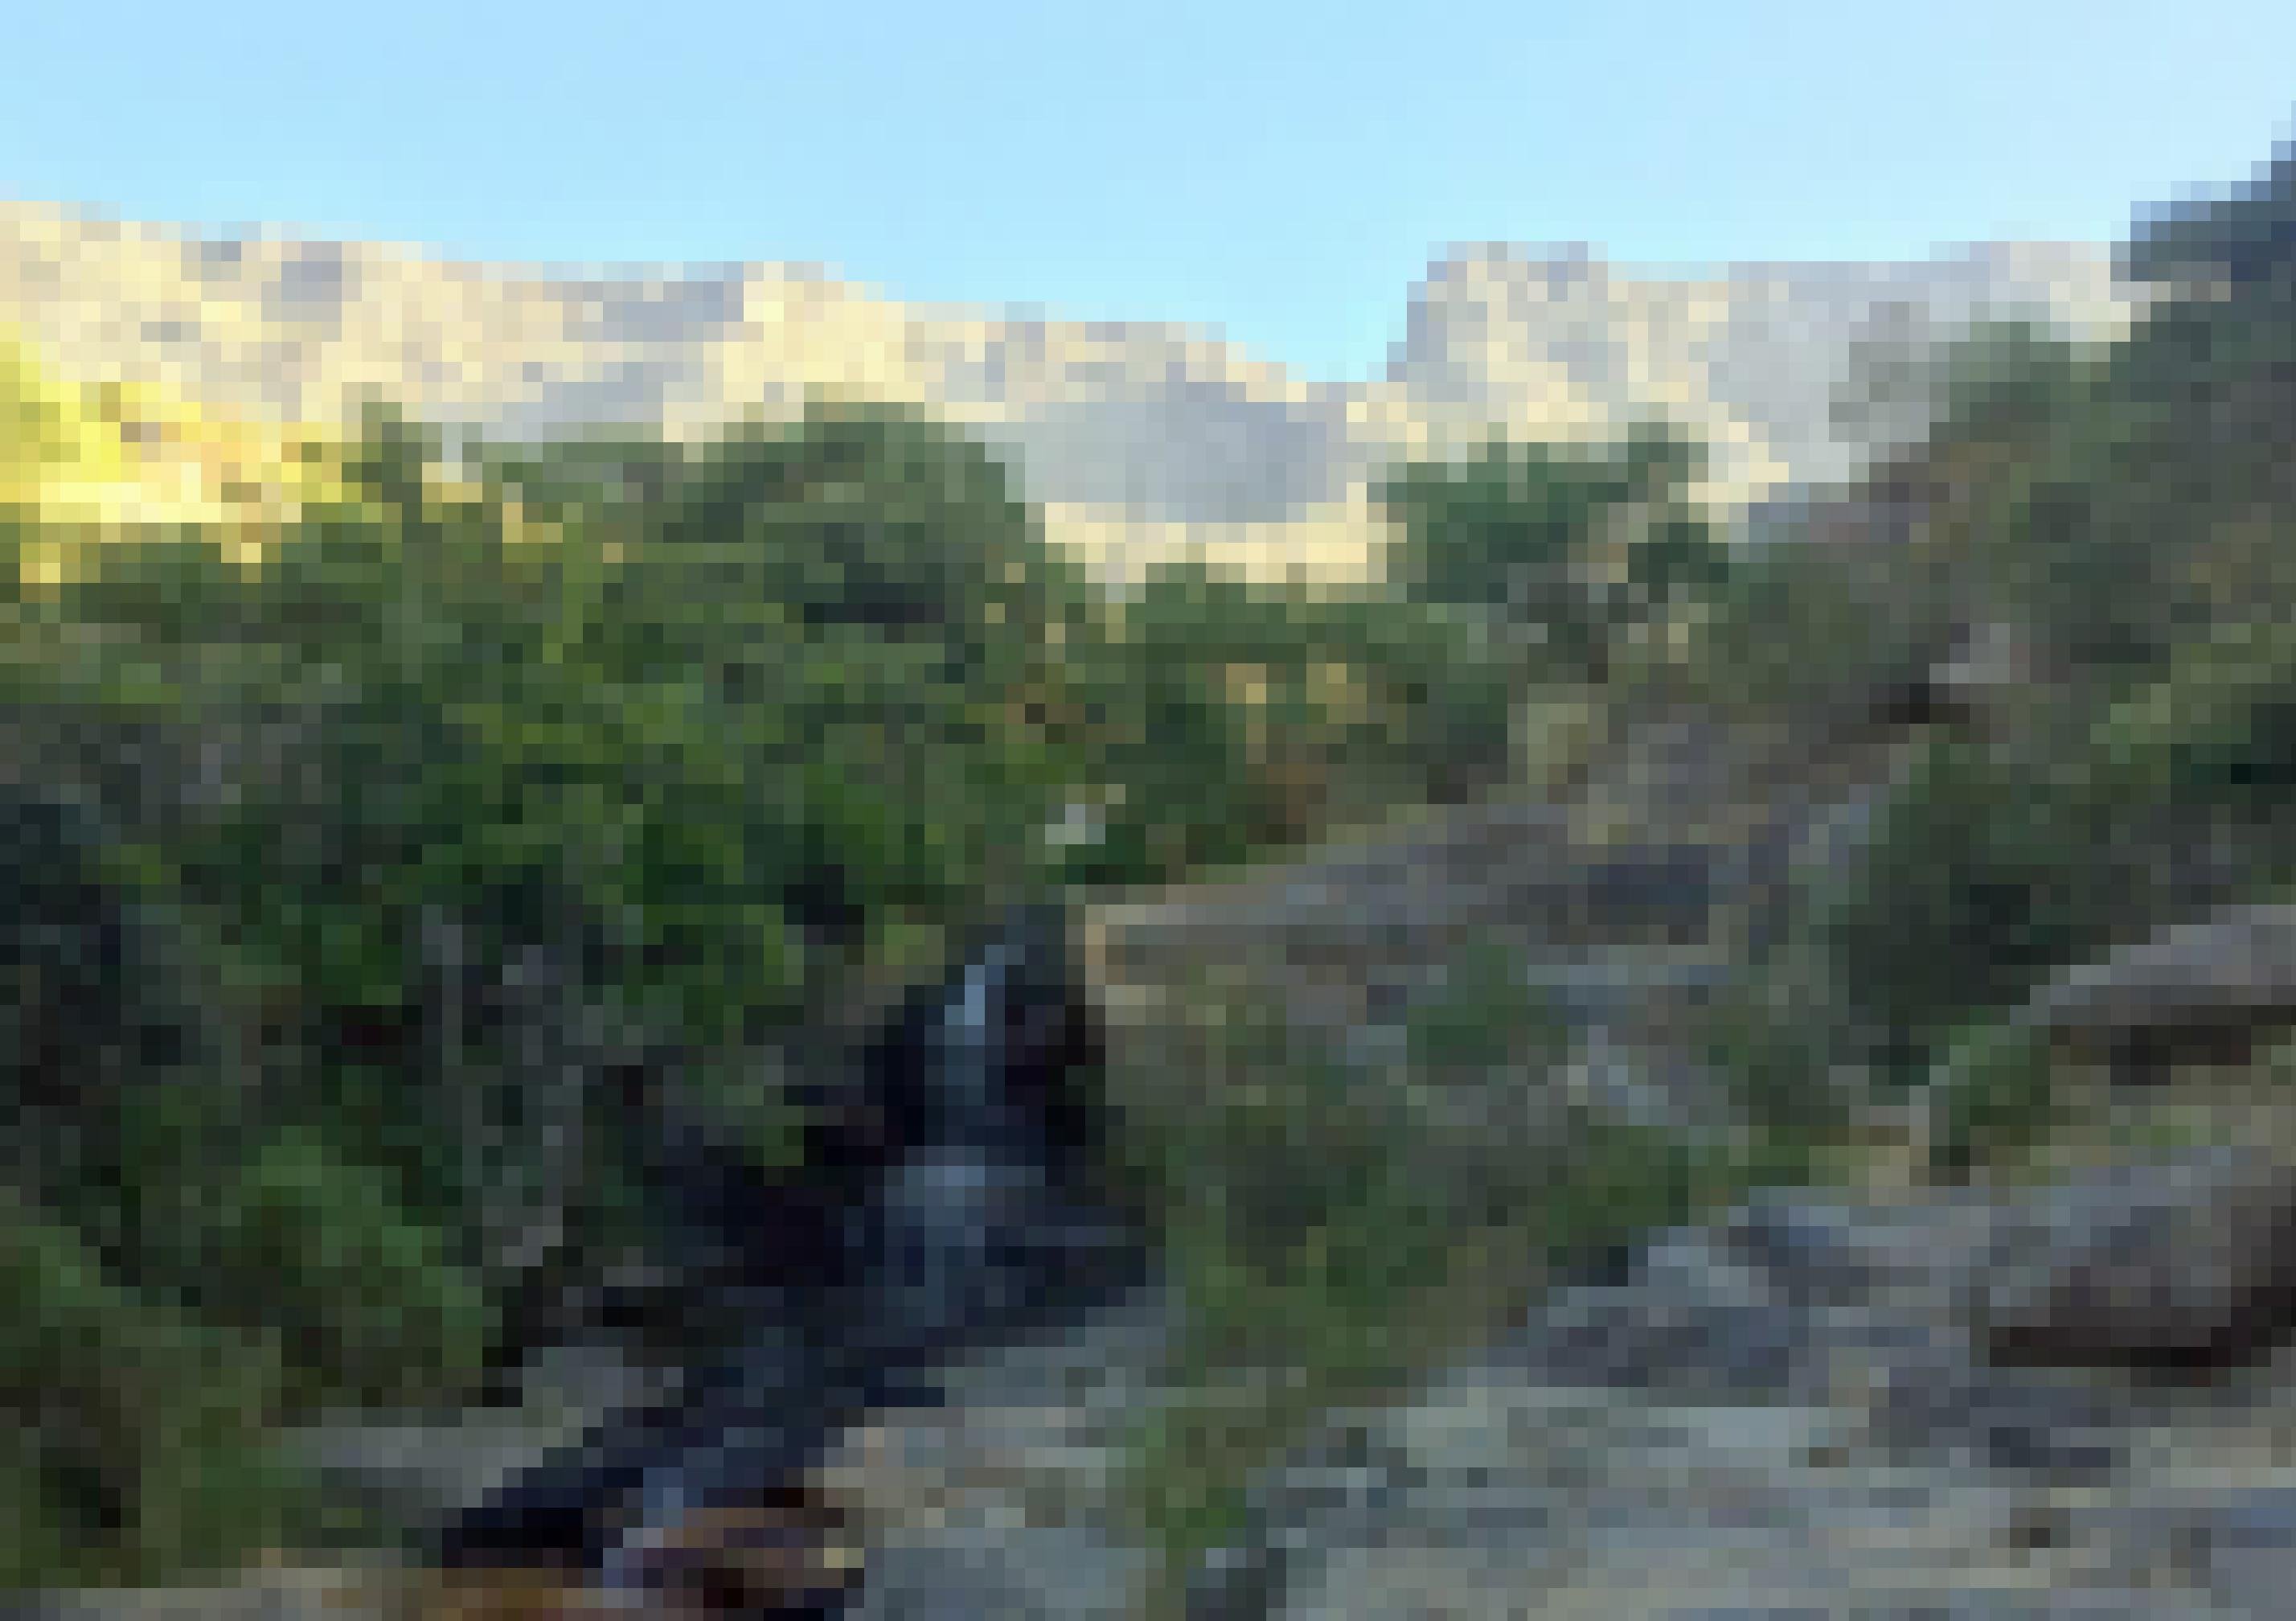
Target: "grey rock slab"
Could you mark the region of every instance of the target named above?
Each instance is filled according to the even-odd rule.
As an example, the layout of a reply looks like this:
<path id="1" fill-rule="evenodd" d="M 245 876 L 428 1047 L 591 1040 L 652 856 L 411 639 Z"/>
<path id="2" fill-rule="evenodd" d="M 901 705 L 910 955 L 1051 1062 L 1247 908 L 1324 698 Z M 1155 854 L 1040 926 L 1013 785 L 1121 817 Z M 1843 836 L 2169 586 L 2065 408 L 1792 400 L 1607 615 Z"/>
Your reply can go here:
<path id="1" fill-rule="evenodd" d="M 1880 1369 L 1867 1411 L 1871 1434 L 1882 1444 L 1903 1453 L 1938 1454 L 1995 1469 L 2088 1477 L 2113 1469 L 2122 1458 L 2128 1410 L 2110 1393 L 2072 1381 L 1992 1370 L 1949 1351 L 1940 1356 L 1914 1358 Z"/>
<path id="2" fill-rule="evenodd" d="M 2222 1148 L 2153 1163 L 2116 1165 L 2076 1178 L 2005 1214 L 1965 1302 L 1983 1345 L 1996 1359 L 2077 1366 L 2178 1366 L 2202 1371 L 2257 1358 L 2285 1340 L 2296 1324 L 2296 1169 L 2259 1153 Z"/>
<path id="3" fill-rule="evenodd" d="M 881 1542 L 870 1553 L 853 1621 L 1080 1621 L 1088 1617 L 1119 1621 L 1133 1614 L 1149 1567 L 1145 1551 L 1123 1547 L 1086 1527 L 1038 1526 L 988 1518 L 936 1530 L 914 1529 Z"/>
<path id="4" fill-rule="evenodd" d="M 383 1621 L 395 1619 L 389 1577 L 352 1570 L 300 1568 L 269 1571 L 242 1580 L 204 1587 L 78 1592 L 12 1599 L 0 1594 L 0 1617 L 8 1621 Z"/>
<path id="5" fill-rule="evenodd" d="M 1759 1269 L 1771 1285 L 1793 1299 L 1841 1303 L 1876 1300 L 1950 1307 L 1973 1271 L 1982 1266 L 1999 1217 L 1994 1203 L 1978 1195 L 1963 1194 L 1898 1205 L 1855 1205 L 1795 1192 L 1764 1192 L 1749 1198 L 1722 1222 L 1722 1242 L 1735 1257 Z"/>
<path id="6" fill-rule="evenodd" d="M 2107 1044 L 2137 1029 L 2263 1018 L 2276 1010 L 2296 1010 L 2296 906 L 2262 905 L 2240 908 L 2167 929 L 2144 942 L 2067 972 L 2044 989 L 2018 1016 L 2021 1024 L 2091 1045 Z"/>
<path id="7" fill-rule="evenodd" d="M 1483 1360 L 1442 1372 L 1393 1410 L 1339 1416 L 1254 1488 L 1254 1532 L 1201 1574 L 1199 1621 L 1254 1616 L 1335 1617 L 1795 1614 L 2002 1617 L 2224 1616 L 2296 1613 L 2296 1493 L 2263 1490 L 2289 1386 L 2266 1378 L 2169 1400 L 2109 1373 L 1995 1363 L 1971 1327 L 1969 1301 L 2003 1279 L 2018 1233 L 2079 1231 L 2077 1210 L 2099 1225 L 2098 1196 L 2055 1191 L 1985 1197 L 1968 1193 L 1873 1209 L 1791 1194 L 1755 1200 L 1718 1223 L 1659 1235 L 1611 1279 L 1560 1288 Z M 2187 1444 L 2181 1478 L 2220 1485 L 2178 1497 L 2152 1462 L 2177 1436 Z"/>
<path id="8" fill-rule="evenodd" d="M 949 1369 L 943 1381 L 945 1405 L 882 1413 L 841 1438 L 827 1474 L 860 1511 L 869 1547 L 857 1617 L 862 1621 L 958 1621 L 962 1618 L 1128 1617 L 1151 1571 L 1152 1555 L 1123 1525 L 1115 1505 L 1130 1427 L 1162 1396 L 1156 1379 L 1174 1323 L 1175 1302 L 1167 1291 L 1150 1288 L 1062 1331 L 1041 1333 Z"/>

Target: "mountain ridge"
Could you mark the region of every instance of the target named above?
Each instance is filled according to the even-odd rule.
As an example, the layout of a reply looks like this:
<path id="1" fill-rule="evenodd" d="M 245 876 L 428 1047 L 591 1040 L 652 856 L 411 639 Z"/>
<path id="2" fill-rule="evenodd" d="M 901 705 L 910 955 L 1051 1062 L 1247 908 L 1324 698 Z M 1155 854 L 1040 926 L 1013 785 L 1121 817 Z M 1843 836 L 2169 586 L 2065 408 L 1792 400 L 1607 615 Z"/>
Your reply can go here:
<path id="1" fill-rule="evenodd" d="M 1642 416 L 1665 415 L 1710 446 L 1706 494 L 1725 511 L 1854 475 L 1875 449 L 1919 429 L 1920 401 L 1898 400 L 1861 424 L 1839 420 L 1834 406 L 1861 365 L 1894 364 L 1984 317 L 2025 316 L 2080 337 L 2112 336 L 2136 307 L 2102 246 L 1998 242 L 1898 264 L 1754 263 L 1669 276 L 1615 265 L 1589 248 L 1471 243 L 1438 253 L 1406 300 L 1405 330 L 1382 377 L 1357 383 L 1319 382 L 1181 323 L 1080 321 L 1005 309 L 900 301 L 816 265 L 758 262 L 683 267 L 571 267 L 446 259 L 415 246 L 117 220 L 57 204 L 0 202 L 0 309 L 68 377 L 162 383 L 263 417 L 348 421 L 362 392 L 379 392 L 451 429 L 535 440 L 588 424 L 659 425 L 676 438 L 701 437 L 744 414 L 793 415 L 814 392 L 855 394 L 944 416 L 1010 457 L 1054 538 L 1089 549 L 1118 577 L 1194 547 L 1255 572 L 1349 578 L 1374 568 L 1383 536 L 1370 487 L 1397 459 L 1454 454 L 1497 431 L 1531 439 L 1599 440 Z"/>

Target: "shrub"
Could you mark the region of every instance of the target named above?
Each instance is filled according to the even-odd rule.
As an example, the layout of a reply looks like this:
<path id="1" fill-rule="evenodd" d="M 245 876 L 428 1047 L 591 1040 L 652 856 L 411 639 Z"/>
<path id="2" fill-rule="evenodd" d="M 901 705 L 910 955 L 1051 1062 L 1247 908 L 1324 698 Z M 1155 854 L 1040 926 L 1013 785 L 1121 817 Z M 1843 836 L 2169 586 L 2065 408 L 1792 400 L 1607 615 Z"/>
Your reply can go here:
<path id="1" fill-rule="evenodd" d="M 1948 651 L 1965 615 L 1964 586 L 1944 549 L 1918 541 L 1900 544 L 1863 539 L 1808 539 L 1787 537 L 1762 543 L 1743 559 L 1697 634 L 1683 680 L 1701 701 L 1726 716 L 1818 732 L 1864 710 L 1875 695 L 1920 679 Z"/>
<path id="2" fill-rule="evenodd" d="M 1278 996 L 1250 981 L 1198 983 L 1184 1000 L 1181 1047 L 1136 1090 L 1135 1131 L 1155 1171 L 1166 1256 L 1181 1303 L 1172 1402 L 1142 1427 L 1132 1455 L 1131 1493 L 1172 1577 L 1235 1527 L 1251 1475 L 1324 1411 L 1388 1398 L 1414 1374 L 1499 1330 L 1554 1267 L 1687 1214 L 1739 1181 L 1740 1168 L 1554 1098 L 1546 1086 L 1564 1046 L 1562 1025 L 1526 991 L 1511 954 L 1488 948 L 1464 952 L 1448 986 L 1423 1001 L 1407 1033 L 1414 1057 L 1389 1068 L 1351 1066 L 1288 1023 Z"/>
<path id="3" fill-rule="evenodd" d="M 480 1370 L 489 1331 L 488 1300 L 474 1278 L 451 1261 L 446 1235 L 413 1217 L 397 1199 L 389 1177 L 348 1161 L 309 1135 L 290 1134 L 265 1148 L 225 1189 L 212 1227 L 213 1266 L 203 1288 L 217 1314 L 275 1330 L 296 1349 L 297 1372 L 308 1392 L 364 1403 L 401 1403 L 467 1388 Z"/>
<path id="4" fill-rule="evenodd" d="M 1722 988 L 1702 1008 L 1694 1036 L 1701 1057 L 1741 1112 L 1750 1129 L 1770 1152 L 1784 1156 L 1806 1156 L 1838 1140 L 1849 1123 L 1849 1099 L 1832 1073 L 1835 1044 L 1829 1040 L 1823 994 L 1799 983 L 1790 962 L 1761 964 L 1749 983 Z"/>
<path id="5" fill-rule="evenodd" d="M 1459 951 L 1444 967 L 1439 985 L 1416 1001 L 1407 1013 L 1408 1061 L 1413 1074 L 1428 1078 L 1486 1079 L 1504 1066 L 1513 1066 L 1514 1081 L 1545 1073 L 1566 1055 L 1569 1030 L 1554 1008 L 1526 983 L 1521 953 L 1493 942 L 1483 942 Z"/>
<path id="6" fill-rule="evenodd" d="M 2017 1002 L 2048 972 L 2101 945 L 2143 905 L 2116 867 L 2120 852 L 2098 817 L 2110 811 L 2050 778 L 1964 739 L 1931 738 L 1882 813 L 1874 837 L 1842 881 L 1824 899 L 1815 927 L 1860 1041 L 1885 1075 L 1903 1082 L 1921 1073 L 1943 1032 Z"/>
<path id="7" fill-rule="evenodd" d="M 267 1461 L 260 1437 L 279 1411 L 284 1379 L 276 1337 L 226 1331 L 119 1286 L 79 1233 L 12 1197 L 0 1197 L 0 1408 L 13 1415 L 0 1466 L 0 1496 L 23 1513 L 0 1543 L 0 1586 L 60 1581 L 130 1582 L 184 1569 L 226 1569 L 283 1525 L 292 1485 Z"/>
<path id="8" fill-rule="evenodd" d="M 2054 1116 L 2057 1099 L 2055 1064 L 2046 1038 L 2006 1021 L 1982 1022 L 1958 1034 L 1948 1045 L 1930 1085 L 1933 1093 L 1931 1163 L 1932 1170 L 1948 1178 L 1963 1177 L 1980 1166 L 2014 1156 L 2046 1140 Z"/>

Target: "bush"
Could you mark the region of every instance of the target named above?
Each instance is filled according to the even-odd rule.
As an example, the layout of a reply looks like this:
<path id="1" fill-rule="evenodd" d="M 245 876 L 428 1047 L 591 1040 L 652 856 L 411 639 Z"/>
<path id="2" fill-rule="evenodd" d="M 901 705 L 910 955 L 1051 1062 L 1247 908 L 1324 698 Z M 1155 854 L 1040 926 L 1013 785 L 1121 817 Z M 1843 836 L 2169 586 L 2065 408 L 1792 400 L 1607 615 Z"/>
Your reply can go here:
<path id="1" fill-rule="evenodd" d="M 228 1333 L 119 1287 L 80 1235 L 12 1197 L 0 1197 L 0 1409 L 13 1414 L 0 1465 L 0 1497 L 23 1514 L 0 1539 L 0 1585 L 18 1587 L 56 1581 L 134 1582 L 179 1570 L 227 1568 L 283 1525 L 291 1485 L 266 1461 L 261 1435 L 279 1411 L 284 1383 L 279 1341 L 273 1336 Z"/>
<path id="2" fill-rule="evenodd" d="M 370 1403 L 402 1403 L 468 1388 L 480 1372 L 491 1328 L 488 1300 L 473 1277 L 452 1263 L 446 1234 L 410 1216 L 383 1174 L 348 1162 L 308 1135 L 286 1135 L 262 1150 L 226 1188 L 212 1224 L 213 1268 L 201 1287 L 215 1314 L 275 1331 L 297 1350 L 297 1374 L 308 1394 Z"/>
<path id="3" fill-rule="evenodd" d="M 1645 424 L 1612 449 L 1598 452 L 1494 440 L 1462 461 L 1409 465 L 1381 482 L 1374 499 L 1402 532 L 1390 556 L 1389 577 L 1404 598 L 1480 613 L 1521 646 L 1538 648 L 1538 665 L 1562 679 L 1602 679 L 1626 630 L 1654 620 L 1677 603 L 1713 591 L 1728 572 L 1729 554 L 1682 495 L 1700 463 L 1700 452 L 1669 429 Z"/>
<path id="4" fill-rule="evenodd" d="M 2230 810 L 2252 825 L 2274 819 L 2296 783 L 2296 628 L 2275 623 L 2236 624 L 2183 651 L 2161 679 L 2106 712 L 2098 723 L 2092 748 L 2094 776 L 2099 790 L 2186 811 Z"/>
<path id="5" fill-rule="evenodd" d="M 1931 1166 L 1948 1179 L 1964 1177 L 1978 1167 L 2016 1155 L 2046 1140 L 2054 1119 L 2057 1102 L 2055 1064 L 2046 1038 L 2004 1020 L 1980 1023 L 1949 1041 L 1931 1085 L 1933 1094 Z"/>
<path id="6" fill-rule="evenodd" d="M 1554 1007 L 1526 983 L 1521 951 L 1488 940 L 1471 943 L 1449 954 L 1435 987 L 1414 1000 L 1406 1014 L 1407 1071 L 1414 1077 L 1431 1084 L 1522 1084 L 1525 1077 L 1542 1075 L 1568 1056 L 1570 1029 Z"/>
<path id="7" fill-rule="evenodd" d="M 1756 968 L 1751 983 L 1725 988 L 1706 1003 L 1695 1033 L 1700 1056 L 1762 1142 L 1781 1154 L 1807 1156 L 1838 1140 L 1850 1121 L 1849 1100 L 1832 1073 L 1835 1043 L 1829 1040 L 1823 992 L 1796 983 L 1791 964 L 1776 961 Z"/>
<path id="8" fill-rule="evenodd" d="M 2050 971 L 2095 950 L 2141 917 L 2143 900 L 2120 868 L 2120 852 L 2094 803 L 2053 779 L 1961 738 L 1928 739 L 1911 772 L 1882 811 L 1875 835 L 1851 871 L 1823 902 L 1816 926 L 1826 961 L 1866 1053 L 1886 1076 L 1905 1082 L 1923 1072 L 1943 1033 L 1980 1015 L 2007 1010 Z"/>
<path id="9" fill-rule="evenodd" d="M 1927 544 L 1783 538 L 1763 543 L 1743 559 L 1696 637 L 1685 681 L 1697 698 L 1724 715 L 1819 734 L 1870 706 L 1874 695 L 1917 681 L 1948 651 L 1965 615 L 1964 586 L 1944 551 Z"/>
<path id="10" fill-rule="evenodd" d="M 1155 1170 L 1160 1226 L 1184 1324 L 1172 1370 L 1175 1399 L 1140 1431 L 1132 1458 L 1131 1498 L 1173 1574 L 1235 1528 L 1251 1476 L 1323 1411 L 1389 1398 L 1415 1374 L 1499 1331 L 1554 1268 L 1687 1214 L 1736 1184 L 1740 1171 L 1625 1123 L 1565 1107 L 1546 1089 L 1562 1029 L 1522 988 L 1518 965 L 1505 952 L 1464 952 L 1448 987 L 1423 1000 L 1409 1031 L 1410 1061 L 1378 1069 L 1349 1066 L 1287 1023 L 1277 996 L 1250 983 L 1201 983 L 1185 996 L 1179 1048 L 1135 1090 L 1134 1135 Z"/>

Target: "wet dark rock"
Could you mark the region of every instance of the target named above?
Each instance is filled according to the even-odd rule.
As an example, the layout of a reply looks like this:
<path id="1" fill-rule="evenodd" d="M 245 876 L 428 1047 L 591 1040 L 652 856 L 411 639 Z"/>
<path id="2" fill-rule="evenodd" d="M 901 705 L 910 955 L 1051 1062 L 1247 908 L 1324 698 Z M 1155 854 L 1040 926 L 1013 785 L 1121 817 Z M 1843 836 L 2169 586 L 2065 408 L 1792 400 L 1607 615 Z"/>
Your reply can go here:
<path id="1" fill-rule="evenodd" d="M 1103 1303 L 1144 1275 L 1144 1253 L 1128 1215 L 1102 1199 L 1095 1169 L 1105 1140 L 1089 1090 L 1097 1038 L 1073 975 L 1063 918 L 1055 911 L 1023 908 L 986 934 L 946 981 L 914 995 L 865 1056 L 853 1083 L 818 1100 L 801 1168 L 783 1179 L 724 1180 L 690 1206 L 742 1262 L 734 1286 L 756 1324 L 736 1352 L 693 1378 L 674 1400 L 623 1411 L 460 1515 L 438 1539 L 431 1554 L 447 1568 L 559 1564 L 622 1592 L 723 1585 L 765 1561 L 790 1564 L 786 1529 L 822 1518 L 812 1471 L 838 1433 L 866 1413 L 940 1399 L 934 1374 L 959 1355 Z"/>

